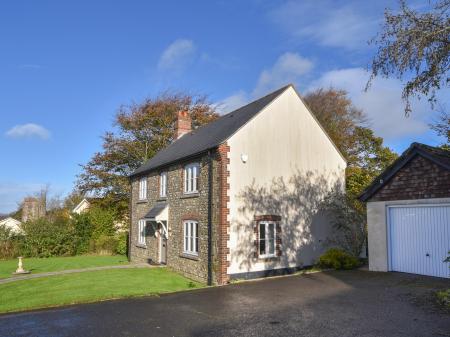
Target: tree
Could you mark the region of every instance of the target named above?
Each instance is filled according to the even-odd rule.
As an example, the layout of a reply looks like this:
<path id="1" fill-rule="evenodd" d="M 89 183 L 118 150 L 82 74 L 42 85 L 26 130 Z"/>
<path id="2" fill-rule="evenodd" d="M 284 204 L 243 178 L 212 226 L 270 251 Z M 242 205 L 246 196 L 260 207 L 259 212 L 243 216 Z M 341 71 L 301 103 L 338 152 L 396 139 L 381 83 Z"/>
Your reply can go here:
<path id="1" fill-rule="evenodd" d="M 76 185 L 81 194 L 89 193 L 103 197 L 106 203 L 115 206 L 123 216 L 127 213 L 130 188 L 128 178 L 131 173 L 160 150 L 167 146 L 173 140 L 176 117 L 176 113 L 181 110 L 185 110 L 190 113 L 194 128 L 207 123 L 217 118 L 213 107 L 204 96 L 192 96 L 187 94 L 166 92 L 155 98 L 148 98 L 141 103 L 128 106 L 122 106 L 116 114 L 114 122 L 115 132 L 107 132 L 103 137 L 103 149 L 94 155 L 88 163 L 82 166 L 83 170 L 79 176 Z"/>
<path id="2" fill-rule="evenodd" d="M 434 124 L 431 125 L 431 127 L 437 134 L 437 135 L 442 137 L 447 141 L 442 146 L 450 150 L 450 114 L 442 110 L 437 120 Z"/>
<path id="3" fill-rule="evenodd" d="M 371 76 L 366 87 L 366 91 L 375 77 L 380 75 L 384 77 L 394 76 L 407 82 L 403 88 L 402 97 L 405 102 L 405 113 L 408 114 L 411 110 L 411 97 L 427 96 L 433 108 L 436 101 L 436 92 L 444 86 L 449 86 L 450 80 L 448 74 L 450 67 L 450 0 L 443 0 L 429 1 L 430 8 L 425 12 L 419 12 L 408 7 L 405 0 L 399 0 L 400 8 L 398 14 L 386 9 L 384 24 L 381 31 L 370 43 L 377 45 L 378 49 L 371 65 Z"/>
<path id="4" fill-rule="evenodd" d="M 355 207 L 362 208 L 355 199 L 371 181 L 389 165 L 396 159 L 397 155 L 383 144 L 383 139 L 374 135 L 373 131 L 365 125 L 367 120 L 362 110 L 357 109 L 348 97 L 345 91 L 332 88 L 327 89 L 318 89 L 308 94 L 304 97 L 305 101 L 340 151 L 348 161 L 348 165 L 346 174 L 347 178 L 347 193 L 355 202 Z"/>

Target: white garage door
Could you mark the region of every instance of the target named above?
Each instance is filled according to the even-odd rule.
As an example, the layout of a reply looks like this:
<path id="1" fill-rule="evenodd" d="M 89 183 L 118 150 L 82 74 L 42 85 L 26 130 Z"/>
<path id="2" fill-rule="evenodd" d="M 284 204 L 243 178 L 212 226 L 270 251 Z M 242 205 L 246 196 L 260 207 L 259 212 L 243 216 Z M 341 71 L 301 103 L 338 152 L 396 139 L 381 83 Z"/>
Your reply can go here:
<path id="1" fill-rule="evenodd" d="M 450 278 L 450 264 L 442 262 L 448 255 L 450 248 L 450 205 L 436 205 L 438 206 L 400 207 L 389 207 L 389 248 L 390 270 L 395 271 L 426 275 Z"/>

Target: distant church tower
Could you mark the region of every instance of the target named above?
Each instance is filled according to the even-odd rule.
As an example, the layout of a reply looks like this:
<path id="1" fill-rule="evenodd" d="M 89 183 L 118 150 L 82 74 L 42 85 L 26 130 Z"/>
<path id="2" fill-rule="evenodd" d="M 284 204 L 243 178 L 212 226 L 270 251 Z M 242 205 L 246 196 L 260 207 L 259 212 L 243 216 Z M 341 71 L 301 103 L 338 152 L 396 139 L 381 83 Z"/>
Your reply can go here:
<path id="1" fill-rule="evenodd" d="M 46 197 L 27 197 L 23 200 L 22 207 L 22 222 L 32 221 L 40 218 L 45 216 L 46 212 Z"/>

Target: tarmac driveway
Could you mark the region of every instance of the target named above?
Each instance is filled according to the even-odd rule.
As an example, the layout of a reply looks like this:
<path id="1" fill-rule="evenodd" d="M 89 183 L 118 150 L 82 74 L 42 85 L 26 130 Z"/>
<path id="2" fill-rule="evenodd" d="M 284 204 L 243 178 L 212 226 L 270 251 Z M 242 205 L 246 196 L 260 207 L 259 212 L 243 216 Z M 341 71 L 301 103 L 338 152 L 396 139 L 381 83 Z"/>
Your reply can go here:
<path id="1" fill-rule="evenodd" d="M 47 310 L 0 316 L 0 336 L 234 336 L 406 336 L 450 336 L 450 313 L 434 305 L 433 290 L 450 287 L 450 280 L 395 273 L 374 273 L 366 271 L 329 272 L 269 279 L 155 297 L 111 301 Z"/>

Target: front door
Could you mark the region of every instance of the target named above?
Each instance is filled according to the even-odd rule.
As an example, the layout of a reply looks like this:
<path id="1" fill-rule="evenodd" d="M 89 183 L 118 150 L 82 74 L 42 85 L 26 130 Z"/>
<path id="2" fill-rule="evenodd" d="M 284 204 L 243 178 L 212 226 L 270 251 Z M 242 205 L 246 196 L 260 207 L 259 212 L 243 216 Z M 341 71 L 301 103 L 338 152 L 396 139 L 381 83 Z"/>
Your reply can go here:
<path id="1" fill-rule="evenodd" d="M 167 240 L 165 236 L 166 235 L 160 235 L 160 253 L 159 255 L 161 264 L 166 264 L 167 262 Z"/>

